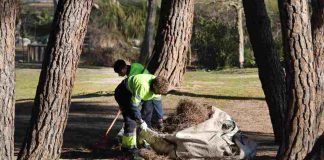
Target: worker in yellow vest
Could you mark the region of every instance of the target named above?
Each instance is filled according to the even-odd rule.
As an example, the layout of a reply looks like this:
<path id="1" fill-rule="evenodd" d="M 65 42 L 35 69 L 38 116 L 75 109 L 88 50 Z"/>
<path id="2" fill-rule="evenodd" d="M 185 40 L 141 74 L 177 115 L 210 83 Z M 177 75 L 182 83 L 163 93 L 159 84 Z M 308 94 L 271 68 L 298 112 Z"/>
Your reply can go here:
<path id="1" fill-rule="evenodd" d="M 124 133 L 122 139 L 122 150 L 131 155 L 136 155 L 137 148 L 136 137 L 136 126 L 138 125 L 144 131 L 151 127 L 151 120 L 154 106 L 158 106 L 162 108 L 161 98 L 161 94 L 167 93 L 169 84 L 167 80 L 161 77 L 157 77 L 153 75 L 149 74 L 137 74 L 129 77 L 119 84 L 115 91 L 115 98 L 121 109 L 125 125 Z M 140 111 L 139 106 L 142 105 L 142 109 Z"/>
<path id="2" fill-rule="evenodd" d="M 114 64 L 114 71 L 119 74 L 118 75 L 123 77 L 125 76 L 130 77 L 134 75 L 141 74 L 149 74 L 149 72 L 142 64 L 138 63 L 132 63 L 131 65 L 127 65 L 125 61 L 121 59 L 118 59 Z M 154 105 L 154 108 L 152 118 L 152 126 L 157 129 L 162 129 L 163 127 L 163 114 L 164 114 L 163 110 L 162 105 Z"/>

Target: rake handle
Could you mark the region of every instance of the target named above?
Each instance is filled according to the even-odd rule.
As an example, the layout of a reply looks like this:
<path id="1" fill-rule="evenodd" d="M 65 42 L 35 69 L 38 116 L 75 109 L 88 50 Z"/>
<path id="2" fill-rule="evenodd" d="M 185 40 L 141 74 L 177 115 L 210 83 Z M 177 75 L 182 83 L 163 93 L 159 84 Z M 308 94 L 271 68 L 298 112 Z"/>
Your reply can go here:
<path id="1" fill-rule="evenodd" d="M 108 134 L 112 128 L 119 116 L 121 114 L 121 110 L 118 110 L 118 112 L 114 119 L 110 125 L 106 132 L 106 135 L 108 135 Z"/>

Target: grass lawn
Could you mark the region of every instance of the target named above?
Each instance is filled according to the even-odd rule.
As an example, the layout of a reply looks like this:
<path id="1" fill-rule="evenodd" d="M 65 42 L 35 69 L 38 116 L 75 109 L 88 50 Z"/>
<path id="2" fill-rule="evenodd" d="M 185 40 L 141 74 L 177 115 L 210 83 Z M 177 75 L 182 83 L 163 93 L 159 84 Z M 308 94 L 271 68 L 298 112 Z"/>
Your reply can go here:
<path id="1" fill-rule="evenodd" d="M 264 97 L 260 82 L 257 75 L 257 69 L 226 69 L 228 70 L 213 71 L 209 72 L 203 71 L 188 71 L 185 75 L 182 87 L 177 89 L 178 90 L 164 97 L 164 102 L 168 104 L 167 108 L 173 108 L 176 104 L 178 99 L 190 97 L 199 101 L 204 101 L 204 103 L 211 103 L 220 107 L 224 107 L 228 100 L 243 99 L 262 99 Z M 105 94 L 109 93 L 113 93 L 114 88 L 117 86 L 122 79 L 118 75 L 114 73 L 112 68 L 78 68 L 77 72 L 75 85 L 73 91 L 73 97 L 78 99 L 78 101 L 95 101 L 100 102 L 113 100 L 112 97 L 106 97 Z M 34 99 L 39 76 L 40 69 L 16 68 L 16 100 Z"/>
<path id="2" fill-rule="evenodd" d="M 258 155 L 262 159 L 265 157 L 274 157 L 276 148 L 273 143 L 272 128 L 262 89 L 257 73 L 257 69 L 252 69 L 228 69 L 224 70 L 207 72 L 202 70 L 196 71 L 188 71 L 185 75 L 182 86 L 163 97 L 163 105 L 164 111 L 168 114 L 173 111 L 180 99 L 190 99 L 205 104 L 219 107 L 233 117 L 240 129 L 252 137 L 252 139 L 261 145 Z M 65 133 L 62 158 L 88 157 L 92 158 L 103 155 L 105 156 L 111 154 L 96 154 L 89 152 L 89 146 L 94 144 L 105 130 L 118 110 L 117 105 L 112 95 L 115 88 L 123 78 L 118 77 L 114 72 L 112 68 L 84 67 L 77 70 L 76 80 L 72 95 L 72 102 L 69 114 L 69 119 Z M 34 98 L 40 71 L 39 67 L 34 67 L 26 64 L 16 68 L 16 123 L 15 138 L 17 143 L 16 146 L 17 151 L 22 142 L 22 138 L 27 128 L 29 118 L 33 99 Z M 112 132 L 117 133 L 122 121 L 121 117 Z"/>
<path id="3" fill-rule="evenodd" d="M 73 91 L 73 96 L 77 96 L 90 94 L 97 93 L 112 92 L 116 86 L 122 79 L 116 76 L 111 68 L 94 68 L 96 69 L 79 68 L 77 71 L 76 80 Z M 16 68 L 16 100 L 32 99 L 34 98 L 38 82 L 40 71 L 40 69 L 36 69 Z M 95 100 L 95 98 L 90 98 L 90 100 Z"/>

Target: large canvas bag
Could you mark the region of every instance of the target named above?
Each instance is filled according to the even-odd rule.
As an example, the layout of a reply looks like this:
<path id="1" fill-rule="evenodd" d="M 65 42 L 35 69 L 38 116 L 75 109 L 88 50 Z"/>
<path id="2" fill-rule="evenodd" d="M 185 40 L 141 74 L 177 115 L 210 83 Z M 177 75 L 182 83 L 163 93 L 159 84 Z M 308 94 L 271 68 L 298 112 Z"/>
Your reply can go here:
<path id="1" fill-rule="evenodd" d="M 148 142 L 157 153 L 167 155 L 171 158 L 176 159 L 189 159 L 193 160 L 198 159 L 251 159 L 255 156 L 256 148 L 256 144 L 241 133 L 238 128 L 235 122 L 227 113 L 213 106 L 213 113 L 209 119 L 201 123 L 172 134 L 159 134 L 155 132 L 150 130 L 146 132 L 141 132 L 139 136 L 140 141 L 144 139 Z"/>

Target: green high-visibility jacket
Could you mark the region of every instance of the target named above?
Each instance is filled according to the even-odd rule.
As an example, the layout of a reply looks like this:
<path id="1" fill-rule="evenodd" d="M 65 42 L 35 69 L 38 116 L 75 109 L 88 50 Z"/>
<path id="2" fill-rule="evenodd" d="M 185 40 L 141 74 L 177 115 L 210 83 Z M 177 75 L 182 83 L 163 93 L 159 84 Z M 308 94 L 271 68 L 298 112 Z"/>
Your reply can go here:
<path id="1" fill-rule="evenodd" d="M 130 65 L 130 69 L 128 75 L 127 75 L 128 77 L 139 74 L 149 74 L 148 70 L 144 68 L 144 66 L 142 64 L 138 63 L 133 63 Z"/>
<path id="2" fill-rule="evenodd" d="M 157 77 L 151 74 L 137 74 L 139 75 L 135 75 L 128 78 L 128 85 L 127 83 L 128 88 L 132 94 L 131 102 L 132 102 L 134 106 L 138 106 L 142 99 L 144 101 L 156 99 L 156 100 L 161 99 L 161 95 L 157 94 L 154 94 L 152 90 L 150 88 L 152 81 L 152 80 L 156 78 Z"/>

